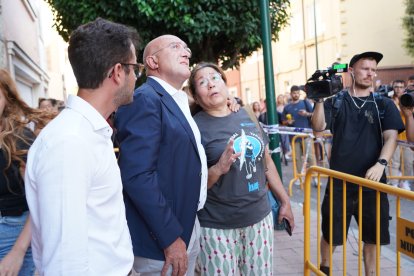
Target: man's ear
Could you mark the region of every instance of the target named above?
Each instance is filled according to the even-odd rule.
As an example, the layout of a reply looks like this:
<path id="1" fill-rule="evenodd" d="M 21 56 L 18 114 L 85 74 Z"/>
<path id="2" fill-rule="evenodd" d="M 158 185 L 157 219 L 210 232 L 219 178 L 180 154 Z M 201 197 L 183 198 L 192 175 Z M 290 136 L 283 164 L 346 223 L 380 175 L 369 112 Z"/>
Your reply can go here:
<path id="1" fill-rule="evenodd" d="M 121 71 L 124 71 L 124 69 L 120 63 L 118 63 L 114 66 L 112 74 L 113 81 L 114 80 L 118 85 L 121 81 L 120 77 Z"/>
<path id="2" fill-rule="evenodd" d="M 154 70 L 158 69 L 159 65 L 158 67 L 158 58 L 155 56 L 147 56 L 145 61 L 148 68 L 152 70 Z"/>
<path id="3" fill-rule="evenodd" d="M 354 74 L 353 69 L 351 66 L 349 69 L 349 72 L 352 78 L 354 78 Z"/>

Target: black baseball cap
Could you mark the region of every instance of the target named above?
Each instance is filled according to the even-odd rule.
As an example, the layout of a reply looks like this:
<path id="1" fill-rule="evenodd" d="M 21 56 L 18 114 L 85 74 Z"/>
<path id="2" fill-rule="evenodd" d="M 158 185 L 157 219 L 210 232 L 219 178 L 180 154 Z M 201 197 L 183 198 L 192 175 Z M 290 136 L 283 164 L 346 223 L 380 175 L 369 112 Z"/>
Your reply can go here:
<path id="1" fill-rule="evenodd" d="M 382 60 L 383 56 L 381 53 L 377 52 L 364 52 L 360 54 L 358 54 L 353 56 L 351 60 L 350 59 L 349 67 L 353 67 L 353 66 L 356 62 L 362 58 L 372 58 L 376 60 L 377 64 Z"/>

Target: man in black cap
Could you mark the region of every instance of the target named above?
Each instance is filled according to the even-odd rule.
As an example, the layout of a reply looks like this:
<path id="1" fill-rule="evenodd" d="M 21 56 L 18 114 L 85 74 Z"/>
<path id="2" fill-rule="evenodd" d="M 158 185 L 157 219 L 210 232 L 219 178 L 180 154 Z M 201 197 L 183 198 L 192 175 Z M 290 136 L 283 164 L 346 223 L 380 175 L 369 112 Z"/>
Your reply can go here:
<path id="1" fill-rule="evenodd" d="M 372 87 L 378 64 L 384 55 L 377 52 L 365 52 L 352 57 L 349 70 L 352 78 L 352 83 L 349 90 L 344 90 L 324 102 L 320 100 L 316 102 L 312 119 L 312 126 L 315 132 L 330 129 L 333 134 L 333 141 L 330 168 L 338 171 L 376 181 L 386 183 L 385 168 L 396 147 L 397 134 L 403 130 L 404 126 L 398 111 L 391 99 L 374 97 Z M 331 240 L 329 233 L 330 220 L 329 215 L 330 188 L 328 184 L 322 204 L 322 226 L 323 238 L 321 242 L 321 270 L 329 275 L 329 241 L 334 247 L 343 244 L 343 181 L 334 178 L 333 183 L 333 234 Z M 363 188 L 362 213 L 362 234 L 365 271 L 366 275 L 375 275 L 376 231 L 376 193 L 373 189 Z M 346 231 L 348 231 L 350 220 L 353 215 L 358 223 L 358 185 L 347 182 L 346 207 Z M 389 231 L 389 202 L 386 194 L 380 193 L 380 244 L 389 244 L 390 240 Z M 342 103 L 337 104 L 338 98 Z"/>

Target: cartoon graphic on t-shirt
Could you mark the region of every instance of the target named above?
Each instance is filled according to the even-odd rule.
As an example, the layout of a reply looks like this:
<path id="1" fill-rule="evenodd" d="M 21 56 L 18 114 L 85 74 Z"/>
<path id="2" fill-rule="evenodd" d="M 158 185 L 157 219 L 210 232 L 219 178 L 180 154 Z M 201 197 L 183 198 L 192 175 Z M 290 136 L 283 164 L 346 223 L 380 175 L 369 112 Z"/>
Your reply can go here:
<path id="1" fill-rule="evenodd" d="M 240 152 L 241 154 L 239 158 L 240 162 L 239 166 L 240 172 L 244 167 L 246 171 L 246 179 L 251 179 L 254 172 L 256 172 L 256 160 L 261 156 L 262 152 L 262 142 L 253 134 L 247 136 L 245 132 L 242 128 L 241 135 L 234 139 L 234 150 L 236 153 Z"/>

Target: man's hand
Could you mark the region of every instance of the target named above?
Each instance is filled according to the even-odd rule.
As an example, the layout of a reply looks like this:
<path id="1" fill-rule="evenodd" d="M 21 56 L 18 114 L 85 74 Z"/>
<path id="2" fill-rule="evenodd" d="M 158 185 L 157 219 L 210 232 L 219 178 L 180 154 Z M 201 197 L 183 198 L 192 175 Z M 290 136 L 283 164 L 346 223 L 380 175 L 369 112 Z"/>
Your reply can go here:
<path id="1" fill-rule="evenodd" d="M 240 105 L 234 97 L 229 97 L 227 101 L 227 105 L 232 112 L 237 112 L 239 111 L 241 106 Z"/>
<path id="2" fill-rule="evenodd" d="M 404 117 L 407 119 L 408 117 L 412 117 L 413 115 L 414 108 L 410 107 L 404 107 L 400 105 L 400 108 L 402 112 Z"/>
<path id="3" fill-rule="evenodd" d="M 380 181 L 381 177 L 382 177 L 385 167 L 385 166 L 377 162 L 376 164 L 369 169 L 368 170 L 366 173 L 365 178 L 366 178 L 370 180 L 376 181 Z"/>
<path id="4" fill-rule="evenodd" d="M 300 109 L 298 112 L 299 115 L 305 117 L 309 117 L 309 113 L 304 109 Z"/>
<path id="5" fill-rule="evenodd" d="M 188 266 L 188 260 L 185 242 L 179 237 L 171 245 L 164 249 L 165 259 L 165 263 L 161 272 L 161 276 L 165 276 L 171 264 L 172 266 L 172 276 L 182 276 L 186 273 Z"/>

